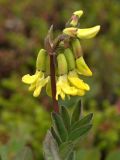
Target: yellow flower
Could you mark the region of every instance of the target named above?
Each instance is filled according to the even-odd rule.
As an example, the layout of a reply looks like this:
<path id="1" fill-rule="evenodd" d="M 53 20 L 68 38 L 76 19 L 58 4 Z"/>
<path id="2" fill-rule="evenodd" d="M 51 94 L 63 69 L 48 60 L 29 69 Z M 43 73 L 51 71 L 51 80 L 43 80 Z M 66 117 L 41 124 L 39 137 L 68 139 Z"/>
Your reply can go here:
<path id="1" fill-rule="evenodd" d="M 92 76 L 92 73 L 90 69 L 86 63 L 82 55 L 81 57 L 80 57 L 77 59 L 76 59 L 77 73 L 80 74 L 87 76 Z"/>
<path id="2" fill-rule="evenodd" d="M 85 94 L 85 90 L 78 89 L 77 91 L 77 95 L 80 96 L 84 96 Z"/>
<path id="3" fill-rule="evenodd" d="M 22 82 L 23 82 L 30 85 L 29 90 L 30 91 L 34 91 L 33 94 L 34 98 L 35 97 L 39 96 L 40 93 L 42 88 L 43 87 L 47 84 L 49 80 L 49 76 L 45 78 L 44 73 L 41 71 L 35 71 L 37 72 L 33 75 L 28 74 L 23 76 L 22 78 Z"/>
<path id="4" fill-rule="evenodd" d="M 81 39 L 89 39 L 95 37 L 97 33 L 98 33 L 100 29 L 100 25 L 95 26 L 90 28 L 87 28 L 83 29 L 75 27 L 78 23 L 79 18 L 82 16 L 83 12 L 82 10 L 78 11 L 77 11 L 73 13 L 72 21 L 69 23 L 73 26 L 71 27 L 65 28 L 63 31 L 63 33 L 71 37 L 77 37 Z"/>
<path id="5" fill-rule="evenodd" d="M 78 89 L 82 90 L 86 90 L 86 91 L 90 90 L 90 88 L 88 84 L 84 83 L 84 81 L 80 79 L 75 70 L 71 71 L 68 73 L 68 79 L 71 84 Z"/>
<path id="6" fill-rule="evenodd" d="M 50 77 L 49 76 L 45 78 L 43 76 L 40 80 L 39 78 L 36 84 L 36 87 L 33 94 L 34 97 L 38 97 L 41 92 L 42 88 L 48 83 Z"/>
<path id="7" fill-rule="evenodd" d="M 73 27 L 65 28 L 63 31 L 63 33 L 72 37 L 77 37 L 81 39 L 89 39 L 95 37 L 98 32 L 99 32 L 100 28 L 99 24 L 98 26 L 93 27 L 89 28 L 81 29 Z"/>
<path id="8" fill-rule="evenodd" d="M 82 29 L 78 29 L 76 34 L 78 38 L 83 39 L 89 39 L 95 37 L 98 32 L 99 32 L 100 28 L 100 26 L 99 25 L 94 27 Z"/>
<path id="9" fill-rule="evenodd" d="M 59 94 L 64 101 L 65 98 L 66 93 L 68 95 L 72 95 L 73 96 L 77 95 L 77 89 L 75 87 L 71 86 L 70 85 L 67 78 L 67 74 L 61 76 L 59 76 L 56 84 L 56 91 L 57 89 L 56 97 L 57 101 L 58 99 Z"/>
<path id="10" fill-rule="evenodd" d="M 32 84 L 36 82 L 38 78 L 42 76 L 42 72 L 36 71 L 37 72 L 33 75 L 27 74 L 22 77 L 22 82 L 26 83 L 27 84 Z"/>

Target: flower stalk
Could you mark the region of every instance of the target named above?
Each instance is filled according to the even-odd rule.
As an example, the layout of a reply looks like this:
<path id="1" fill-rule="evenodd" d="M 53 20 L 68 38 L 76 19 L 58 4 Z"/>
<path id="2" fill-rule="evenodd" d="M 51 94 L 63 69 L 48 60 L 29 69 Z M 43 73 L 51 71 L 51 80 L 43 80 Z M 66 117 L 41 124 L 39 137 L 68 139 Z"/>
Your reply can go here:
<path id="1" fill-rule="evenodd" d="M 55 76 L 56 78 L 55 71 L 55 51 L 54 53 L 55 47 L 53 43 L 53 25 L 52 25 L 49 30 L 48 33 L 48 34 L 45 40 L 45 47 L 49 56 L 50 56 L 50 72 L 51 86 L 52 97 L 54 112 L 58 112 L 59 110 L 58 101 L 56 99 L 56 83 Z"/>
<path id="2" fill-rule="evenodd" d="M 55 112 L 58 112 L 59 110 L 58 101 L 56 99 L 56 86 L 55 73 L 55 68 L 54 57 L 55 59 L 54 54 L 53 54 L 51 55 L 50 56 L 50 70 L 51 84 L 52 97 L 53 103 L 53 107 Z"/>

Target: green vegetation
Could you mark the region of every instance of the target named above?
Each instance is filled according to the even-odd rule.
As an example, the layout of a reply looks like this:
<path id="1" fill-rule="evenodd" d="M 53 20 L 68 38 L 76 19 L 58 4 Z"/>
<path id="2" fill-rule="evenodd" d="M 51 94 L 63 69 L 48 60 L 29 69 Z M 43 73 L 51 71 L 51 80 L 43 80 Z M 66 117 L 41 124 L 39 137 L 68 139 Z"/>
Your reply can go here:
<path id="1" fill-rule="evenodd" d="M 93 72 L 93 77 L 87 79 L 87 83 L 91 86 L 91 91 L 87 93 L 83 101 L 86 110 L 85 115 L 90 112 L 94 112 L 93 123 L 93 127 L 88 136 L 82 138 L 82 142 L 80 143 L 81 149 L 78 153 L 83 159 L 87 160 L 87 157 L 82 157 L 84 153 L 89 152 L 90 157 L 98 157 L 94 160 L 99 160 L 99 157 L 107 157 L 106 160 L 111 160 L 115 157 L 119 159 L 118 151 L 119 153 L 120 143 L 120 67 L 119 63 L 120 61 L 120 19 L 119 21 L 120 13 L 120 0 L 107 0 L 103 1 L 99 0 L 93 0 L 89 4 L 87 0 L 77 1 L 79 0 L 59 1 L 51 0 L 41 1 L 25 0 L 11 2 L 10 0 L 0 0 L 0 66 L 1 64 L 0 71 L 0 146 L 1 144 L 0 153 L 4 145 L 14 142 L 13 145 L 19 147 L 11 147 L 10 154 L 8 153 L 9 160 L 21 149 L 23 145 L 29 146 L 32 150 L 36 160 L 43 160 L 42 151 L 42 144 L 45 134 L 51 123 L 49 111 L 53 110 L 51 102 L 43 92 L 41 97 L 38 99 L 32 97 L 32 93 L 28 93 L 27 88 L 21 81 L 21 77 L 26 73 L 34 73 L 35 60 L 37 51 L 43 44 L 43 39 L 46 35 L 50 25 L 53 24 L 57 35 L 62 28 L 63 30 L 66 20 L 70 18 L 72 12 L 79 9 L 84 10 L 85 14 L 81 19 L 81 28 L 93 25 L 100 24 L 101 26 L 101 31 L 95 39 L 89 40 L 85 40 L 81 42 L 84 50 L 84 56 Z M 68 105 L 69 108 L 72 103 L 72 99 Z M 94 154 L 94 148 L 97 148 Z"/>

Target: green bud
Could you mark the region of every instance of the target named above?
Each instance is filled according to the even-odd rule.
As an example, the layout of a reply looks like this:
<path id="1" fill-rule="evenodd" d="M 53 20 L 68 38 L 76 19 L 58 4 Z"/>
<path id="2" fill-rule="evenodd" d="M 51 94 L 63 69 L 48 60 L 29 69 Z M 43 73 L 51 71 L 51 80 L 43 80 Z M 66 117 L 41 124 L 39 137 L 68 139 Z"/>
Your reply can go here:
<path id="1" fill-rule="evenodd" d="M 83 54 L 80 42 L 78 39 L 73 39 L 72 42 L 72 46 L 74 55 L 76 59 L 82 56 Z"/>
<path id="2" fill-rule="evenodd" d="M 60 54 L 57 56 L 58 68 L 58 74 L 60 75 L 67 74 L 68 70 L 67 62 L 64 54 L 60 53 L 62 54 Z"/>
<path id="3" fill-rule="evenodd" d="M 46 75 L 50 75 L 50 56 L 48 54 L 46 57 L 46 63 L 45 61 L 46 65 L 45 67 Z"/>
<path id="4" fill-rule="evenodd" d="M 75 60 L 72 52 L 68 47 L 67 49 L 65 49 L 64 53 L 67 61 L 68 67 L 69 72 L 70 71 L 75 69 Z"/>
<path id="5" fill-rule="evenodd" d="M 68 27 L 70 28 L 65 28 L 63 31 L 63 33 L 69 36 L 74 37 L 76 36 L 77 32 L 78 29 L 74 27 Z"/>
<path id="6" fill-rule="evenodd" d="M 36 69 L 38 70 L 45 71 L 45 64 L 47 52 L 45 51 L 47 50 L 41 49 L 38 54 L 36 62 Z"/>

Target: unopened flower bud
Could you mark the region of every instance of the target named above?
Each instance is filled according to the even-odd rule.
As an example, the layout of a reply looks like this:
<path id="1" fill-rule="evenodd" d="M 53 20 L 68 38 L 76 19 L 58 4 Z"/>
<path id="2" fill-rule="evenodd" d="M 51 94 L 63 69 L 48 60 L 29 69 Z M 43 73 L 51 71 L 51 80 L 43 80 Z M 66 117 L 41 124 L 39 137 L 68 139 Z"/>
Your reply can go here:
<path id="1" fill-rule="evenodd" d="M 77 11 L 76 10 L 73 14 L 79 17 L 79 18 L 83 15 L 83 11 L 81 10 Z"/>
<path id="2" fill-rule="evenodd" d="M 38 54 L 36 62 L 36 69 L 41 71 L 45 71 L 45 64 L 47 52 L 45 51 L 47 50 L 41 49 Z"/>
<path id="3" fill-rule="evenodd" d="M 58 68 L 58 73 L 59 75 L 63 75 L 67 73 L 68 72 L 68 68 L 66 59 L 64 54 L 60 54 L 57 56 Z"/>
<path id="4" fill-rule="evenodd" d="M 70 23 L 70 25 L 74 27 L 77 26 L 79 18 L 77 17 L 79 16 L 74 15 L 73 14 L 72 19 Z"/>
<path id="5" fill-rule="evenodd" d="M 74 12 L 72 17 L 70 18 L 72 19 L 70 23 L 72 27 L 73 25 L 74 27 L 77 26 L 80 16 L 81 17 L 83 13 L 83 11 L 81 10 L 77 11 Z"/>
<path id="6" fill-rule="evenodd" d="M 72 37 L 75 37 L 77 33 L 77 31 L 78 29 L 74 27 L 68 27 L 70 28 L 65 28 L 63 31 L 63 33 Z"/>
<path id="7" fill-rule="evenodd" d="M 100 28 L 99 24 L 98 26 L 92 27 L 93 28 L 79 29 L 77 31 L 77 37 L 81 39 L 89 39 L 95 37 L 98 32 L 99 32 Z"/>
<path id="8" fill-rule="evenodd" d="M 75 69 L 75 59 L 72 52 L 68 47 L 67 49 L 65 49 L 64 53 L 67 61 L 68 67 L 69 72 L 70 71 Z"/>
<path id="9" fill-rule="evenodd" d="M 72 45 L 73 51 L 75 58 L 76 59 L 82 56 L 83 54 L 82 48 L 80 43 L 79 39 L 75 38 L 77 39 L 73 39 L 72 41 Z"/>
<path id="10" fill-rule="evenodd" d="M 79 75 L 80 74 L 87 76 L 92 76 L 92 72 L 91 71 L 85 62 L 83 57 L 81 56 L 80 58 L 76 59 L 76 64 Z"/>

